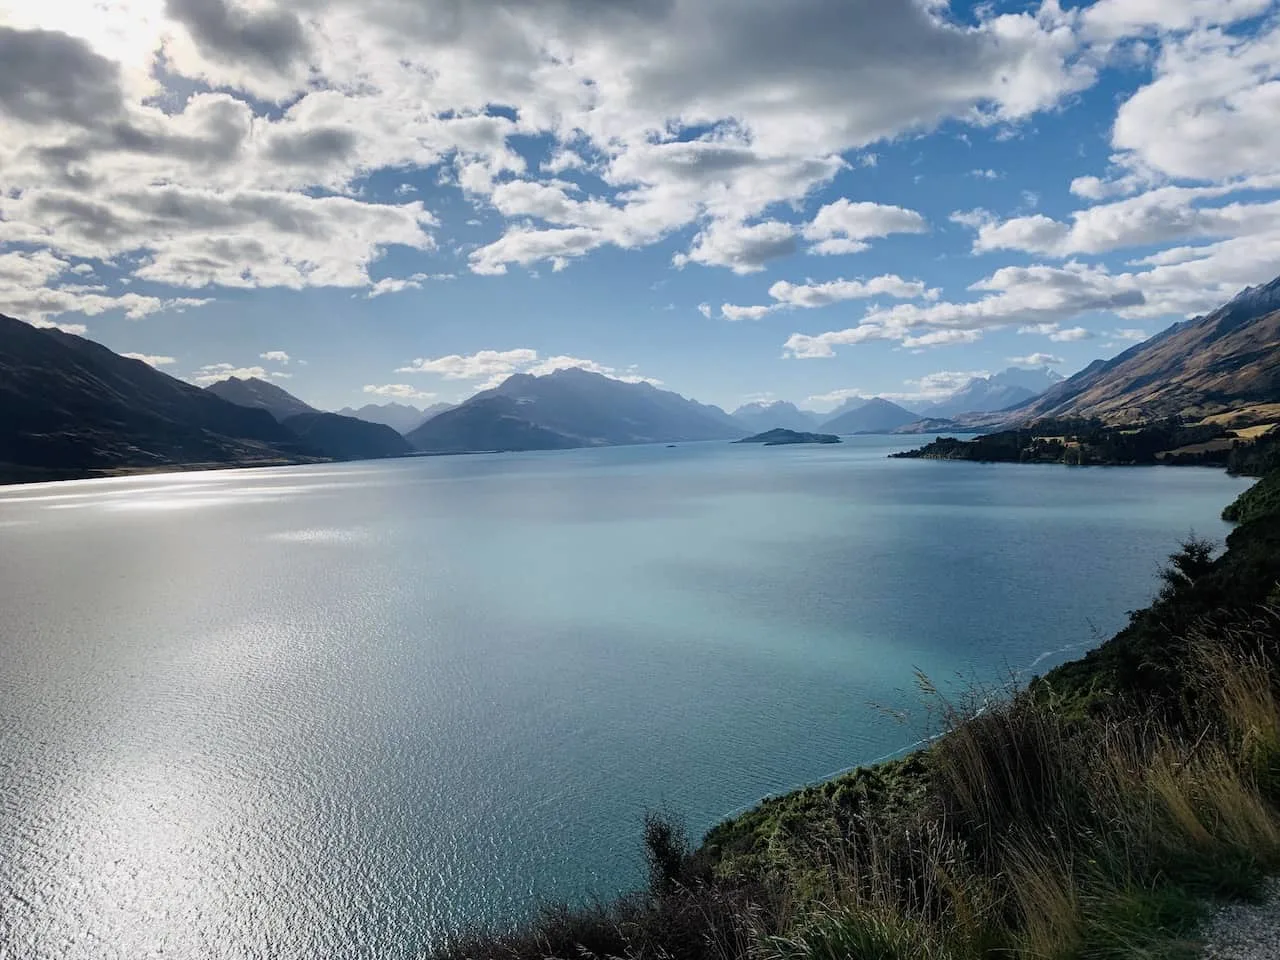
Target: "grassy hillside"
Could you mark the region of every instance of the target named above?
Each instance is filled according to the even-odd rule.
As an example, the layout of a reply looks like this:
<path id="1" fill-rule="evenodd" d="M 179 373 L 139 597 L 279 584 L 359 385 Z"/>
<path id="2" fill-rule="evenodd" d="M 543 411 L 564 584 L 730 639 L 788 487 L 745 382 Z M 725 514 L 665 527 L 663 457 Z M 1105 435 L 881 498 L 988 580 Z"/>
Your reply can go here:
<path id="1" fill-rule="evenodd" d="M 696 848 L 673 823 L 651 818 L 644 831 L 651 876 L 648 890 L 585 910 L 550 909 L 513 931 L 469 934 L 440 951 L 441 958 L 524 957 L 828 958 L 1191 957 L 1197 926 L 1214 897 L 1251 897 L 1280 867 L 1280 502 L 1250 490 L 1235 511 L 1243 520 L 1217 558 L 1207 544 L 1190 543 L 1170 560 L 1160 597 L 1103 646 L 1018 690 L 975 691 L 970 703 L 948 703 L 922 678 L 921 692 L 940 718 L 940 736 L 905 759 L 867 768 L 770 800 L 714 828 Z M 1277 489 L 1278 473 L 1268 475 L 1255 491 Z"/>

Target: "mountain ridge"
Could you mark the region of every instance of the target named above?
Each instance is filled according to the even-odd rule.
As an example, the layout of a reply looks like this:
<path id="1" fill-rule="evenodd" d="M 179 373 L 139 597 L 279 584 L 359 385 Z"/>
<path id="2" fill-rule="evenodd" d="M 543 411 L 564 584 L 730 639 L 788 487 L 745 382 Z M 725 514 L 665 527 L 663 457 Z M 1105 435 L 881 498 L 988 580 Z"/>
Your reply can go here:
<path id="1" fill-rule="evenodd" d="M 1280 276 L 1266 284 L 1246 288 L 1225 304 L 1208 314 L 1174 324 L 1111 359 L 1096 361 L 1031 401 L 1009 410 L 1005 422 L 1028 421 L 1045 417 L 1097 417 L 1108 423 L 1138 422 L 1174 416 L 1199 417 L 1247 404 L 1280 401 Z"/>
<path id="2" fill-rule="evenodd" d="M 320 412 L 277 385 L 257 377 L 240 378 L 232 376 L 215 382 L 203 388 L 208 392 L 243 407 L 264 409 L 278 421 L 282 422 L 289 417 L 301 414 L 316 413 Z"/>
<path id="3" fill-rule="evenodd" d="M 220 465 L 301 462 L 323 458 L 264 410 L 240 406 L 155 369 L 140 361 L 120 356 L 101 344 L 53 329 L 42 329 L 0 314 L 0 465 L 6 474 L 29 479 L 42 475 L 81 476 L 124 469 L 164 468 L 195 464 Z"/>
<path id="4" fill-rule="evenodd" d="M 434 451 L 441 449 L 491 450 L 496 439 L 508 444 L 530 443 L 536 446 L 505 446 L 501 449 L 559 449 L 568 446 L 616 445 L 740 438 L 748 430 L 718 407 L 702 404 L 644 382 L 630 383 L 573 367 L 542 375 L 514 374 L 494 388 L 480 392 L 458 406 L 429 420 L 406 437 L 417 450 Z M 476 434 L 471 439 L 459 430 L 464 424 Z"/>

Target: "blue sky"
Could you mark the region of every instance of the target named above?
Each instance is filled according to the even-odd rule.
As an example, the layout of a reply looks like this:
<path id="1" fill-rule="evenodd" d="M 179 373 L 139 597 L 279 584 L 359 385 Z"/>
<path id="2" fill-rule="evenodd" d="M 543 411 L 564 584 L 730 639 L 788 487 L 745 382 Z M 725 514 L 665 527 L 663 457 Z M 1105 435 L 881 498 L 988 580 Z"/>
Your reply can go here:
<path id="1" fill-rule="evenodd" d="M 0 312 L 77 331 L 195 382 L 253 372 L 326 409 L 399 398 L 416 403 L 457 400 L 511 373 L 572 365 L 654 382 L 727 408 L 767 396 L 827 410 L 851 393 L 927 403 L 978 373 L 1047 362 L 1066 374 L 1280 272 L 1280 12 L 1271 0 L 1099 0 L 1093 3 L 946 3 L 933 0 L 506 0 L 98 0 L 0 1 L 0 134 Z"/>

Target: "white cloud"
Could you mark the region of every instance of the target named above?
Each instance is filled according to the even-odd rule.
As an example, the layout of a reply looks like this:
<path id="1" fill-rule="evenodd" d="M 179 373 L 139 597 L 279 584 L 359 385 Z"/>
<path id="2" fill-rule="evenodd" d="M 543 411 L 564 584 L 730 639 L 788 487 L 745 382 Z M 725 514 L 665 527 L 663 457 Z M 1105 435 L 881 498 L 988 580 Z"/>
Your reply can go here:
<path id="1" fill-rule="evenodd" d="M 905 280 L 893 274 L 878 276 L 865 281 L 840 279 L 821 283 L 796 284 L 786 281 L 777 281 L 769 289 L 769 294 L 775 302 L 767 305 L 745 306 L 722 304 L 721 315 L 730 320 L 758 320 L 776 311 L 798 308 L 812 309 L 850 300 L 884 296 L 900 299 L 937 299 L 939 290 L 929 288 L 919 280 Z"/>
<path id="2" fill-rule="evenodd" d="M 180 310 L 205 304 L 208 300 L 182 297 L 161 298 L 130 293 L 112 295 L 102 286 L 87 286 L 71 283 L 60 283 L 57 279 L 66 271 L 81 277 L 83 272 L 71 270 L 69 262 L 45 250 L 0 253 L 0 312 L 28 321 L 37 326 L 51 326 L 81 335 L 87 328 L 82 324 L 51 323 L 48 318 L 72 312 L 95 316 L 112 311 L 121 311 L 132 320 L 166 310 Z"/>
<path id="3" fill-rule="evenodd" d="M 1086 328 L 1078 326 L 1056 330 L 1052 332 L 1048 335 L 1050 340 L 1056 342 L 1076 342 L 1093 338 L 1095 334 Z"/>
<path id="4" fill-rule="evenodd" d="M 1060 333 L 1056 324 L 1065 318 L 1092 311 L 1122 311 L 1145 304 L 1144 292 L 1132 275 L 1113 276 L 1101 267 L 1070 263 L 1061 268 L 1036 265 L 1029 267 L 1004 267 L 969 288 L 987 295 L 970 302 L 939 302 L 926 305 L 906 304 L 869 311 L 857 327 L 814 335 L 793 333 L 783 346 L 788 355 L 801 358 L 817 358 L 834 356 L 834 348 L 876 340 L 897 341 L 910 348 L 972 342 L 980 338 L 984 330 L 1017 324 L 1050 324 L 1045 329 Z"/>
<path id="5" fill-rule="evenodd" d="M 702 302 L 697 307 L 698 312 L 705 318 L 709 319 L 712 315 L 712 308 L 709 303 Z"/>
<path id="6" fill-rule="evenodd" d="M 1098 0 L 1083 10 L 1083 23 L 1086 33 L 1091 39 L 1112 40 L 1149 31 L 1173 32 L 1226 24 L 1260 15 L 1271 7 L 1273 0 Z"/>
<path id="7" fill-rule="evenodd" d="M 282 350 L 272 350 L 260 354 L 260 359 L 287 365 L 291 359 L 290 355 L 286 352 Z"/>
<path id="8" fill-rule="evenodd" d="M 1118 340 L 1136 342 L 1140 342 L 1148 339 L 1148 334 L 1144 330 L 1135 328 L 1122 328 L 1111 331 L 1110 336 Z"/>
<path id="9" fill-rule="evenodd" d="M 717 221 L 698 234 L 689 252 L 675 255 L 672 262 L 679 268 L 689 263 L 725 267 L 738 274 L 758 273 L 768 261 L 793 254 L 796 248 L 795 229 L 792 225 L 773 220 L 750 225 Z"/>
<path id="10" fill-rule="evenodd" d="M 624 382 L 660 385 L 662 381 L 639 375 L 632 366 L 622 371 L 592 360 L 563 355 L 541 358 L 537 351 L 529 348 L 518 348 L 504 351 L 483 350 L 471 355 L 450 355 L 437 358 L 417 358 L 408 366 L 397 369 L 397 373 L 426 373 L 438 375 L 447 380 L 485 381 L 480 388 L 485 389 L 497 385 L 514 373 L 526 373 L 537 376 L 545 375 L 561 369 L 575 368 L 604 375 Z"/>
<path id="11" fill-rule="evenodd" d="M 1003 174 L 991 168 L 980 168 L 969 171 L 969 176 L 979 179 L 993 180 L 998 180 L 1002 178 Z"/>
<path id="12" fill-rule="evenodd" d="M 270 372 L 260 366 L 239 367 L 229 363 L 216 363 L 202 366 L 186 379 L 200 386 L 207 386 L 213 383 L 232 378 L 245 379 L 255 378 L 260 379 L 287 379 L 290 375 L 279 372 Z"/>
<path id="13" fill-rule="evenodd" d="M 835 408 L 845 401 L 851 399 L 862 399 L 867 397 L 866 392 L 858 388 L 840 388 L 820 394 L 810 395 L 805 402 L 805 406 L 824 412 Z"/>
<path id="14" fill-rule="evenodd" d="M 1063 358 L 1053 354 L 1041 352 L 1036 352 L 1023 356 L 1015 356 L 1006 358 L 1010 364 L 1017 367 L 1030 368 L 1059 365 L 1065 362 Z"/>
<path id="15" fill-rule="evenodd" d="M 435 399 L 437 394 L 433 392 L 423 391 L 411 385 L 405 384 L 385 384 L 381 385 L 364 385 L 362 389 L 363 393 L 387 399 L 406 402 L 415 401 L 429 401 Z"/>
<path id="16" fill-rule="evenodd" d="M 1093 83 L 1094 69 L 1081 58 L 1072 17 L 1047 4 L 1034 14 L 979 11 L 974 23 L 959 25 L 936 4 L 909 0 L 851 5 L 844 0 L 801 0 L 801 7 L 732 2 L 601 4 L 593 0 L 532 0 L 517 5 L 451 0 L 229 2 L 224 0 L 170 0 L 166 3 L 6 4 L 0 56 L 11 82 L 0 93 L 0 160 L 8 190 L 0 200 L 0 244 L 29 244 L 67 256 L 122 262 L 138 278 L 179 287 L 347 287 L 392 292 L 395 284 L 374 285 L 368 268 L 393 246 L 431 253 L 436 219 L 419 203 L 373 203 L 364 192 L 371 173 L 433 171 L 507 220 L 502 236 L 471 252 L 471 269 L 486 275 L 547 260 L 555 270 L 601 245 L 637 248 L 694 225 L 704 234 L 688 258 L 747 272 L 785 244 L 777 226 L 723 247 L 717 240 L 761 221 L 776 204 L 799 203 L 874 144 L 954 118 L 963 123 L 1017 122 Z M 550 159 L 532 175 L 512 139 L 542 137 L 551 142 Z M 849 234 L 813 241 L 815 253 L 849 252 L 864 242 Z M 556 182 L 533 182 L 572 171 L 590 185 L 558 201 Z M 491 104 L 508 105 L 514 116 L 492 116 Z"/>
<path id="17" fill-rule="evenodd" d="M 1280 201 L 1203 206 L 1200 202 L 1254 187 L 1272 188 L 1280 184 L 1279 177 L 1213 187 L 1163 187 L 1119 201 L 1095 205 L 1074 213 L 1070 225 L 1041 215 L 1014 218 L 1001 222 L 984 218 L 975 222 L 977 233 L 973 247 L 975 252 L 1009 249 L 1062 257 L 1078 254 L 1097 254 L 1127 247 L 1165 244 L 1188 239 L 1249 236 L 1274 232 L 1280 219 Z"/>
<path id="18" fill-rule="evenodd" d="M 482 350 L 470 355 L 449 355 L 436 358 L 417 358 L 408 366 L 396 369 L 397 373 L 426 373 L 435 374 L 449 380 L 476 380 L 509 375 L 532 365 L 538 361 L 537 351 L 525 347 L 504 351 Z"/>
<path id="19" fill-rule="evenodd" d="M 1206 180 L 1280 172 L 1280 127 L 1273 120 L 1280 108 L 1280 22 L 1273 19 L 1253 36 L 1241 36 L 1217 30 L 1199 29 L 1180 37 L 1167 37 L 1162 44 L 1153 79 L 1120 106 L 1113 129 L 1112 144 L 1121 154 L 1121 161 L 1173 177 Z M 1270 4 L 1248 0 L 1232 5 L 1205 0 L 1201 8 L 1231 9 L 1233 16 Z"/>
<path id="20" fill-rule="evenodd" d="M 169 356 L 142 354 L 143 353 L 122 353 L 121 355 L 127 358 L 138 360 L 153 367 L 167 366 L 176 363 L 176 358 Z"/>
<path id="21" fill-rule="evenodd" d="M 734 322 L 744 320 L 754 321 L 762 319 L 778 308 L 778 305 L 764 305 L 742 306 L 725 303 L 721 307 L 721 317 Z"/>
<path id="22" fill-rule="evenodd" d="M 927 232 L 927 222 L 919 213 L 901 207 L 867 202 L 853 202 L 845 197 L 822 207 L 803 231 L 804 238 L 814 242 L 809 249 L 809 253 L 821 255 L 839 255 L 857 253 L 868 248 L 867 240 L 897 233 L 917 234 Z"/>

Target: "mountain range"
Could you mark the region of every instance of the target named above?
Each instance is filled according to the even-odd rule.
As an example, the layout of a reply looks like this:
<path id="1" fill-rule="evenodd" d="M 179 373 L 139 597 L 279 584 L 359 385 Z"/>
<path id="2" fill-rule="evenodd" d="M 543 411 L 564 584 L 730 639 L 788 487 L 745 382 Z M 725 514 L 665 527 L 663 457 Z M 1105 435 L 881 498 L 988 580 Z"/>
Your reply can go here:
<path id="1" fill-rule="evenodd" d="M 340 415 L 387 426 L 402 434 L 407 434 L 427 420 L 440 413 L 453 408 L 454 404 L 438 403 L 422 408 L 395 402 L 390 402 L 383 404 L 367 404 L 359 408 L 346 407 L 338 411 Z"/>
<path id="2" fill-rule="evenodd" d="M 1064 377 L 1047 366 L 1035 368 L 1011 367 L 1001 372 L 988 376 L 972 378 L 959 390 L 946 398 L 923 407 L 920 412 L 922 418 L 952 418 L 965 414 L 1001 411 L 1026 403 L 1063 381 Z"/>
<path id="3" fill-rule="evenodd" d="M 417 450 L 434 452 L 464 450 L 555 449 L 567 447 L 724 439 L 738 439 L 746 433 L 743 426 L 718 407 L 705 405 L 646 383 L 629 383 L 572 367 L 541 376 L 517 373 L 493 389 L 482 391 L 455 408 L 437 415 L 406 435 Z"/>
<path id="4" fill-rule="evenodd" d="M 1096 417 L 1114 424 L 1178 416 L 1188 420 L 1233 410 L 1280 420 L 1280 279 L 1244 291 L 1213 313 L 1179 323 L 1107 361 L 1097 361 L 1064 381 L 1049 369 L 1014 369 L 972 380 L 945 401 L 914 412 L 883 398 L 850 398 L 825 417 L 784 402 L 747 404 L 731 414 L 643 382 L 630 383 L 571 367 L 540 376 L 518 374 L 452 408 L 419 410 L 404 404 L 373 405 L 339 414 L 318 411 L 275 384 L 258 379 L 229 379 L 201 389 L 83 338 L 0 316 L 0 474 L 6 479 L 40 479 L 195 465 L 286 463 L 427 453 L 549 449 L 602 445 L 737 439 L 776 428 L 841 434 L 995 428 L 1050 417 Z"/>
<path id="5" fill-rule="evenodd" d="M 821 423 L 823 416 L 812 411 L 800 409 L 791 403 L 783 401 L 770 402 L 754 402 L 741 406 L 732 412 L 731 417 L 745 428 L 753 432 L 762 432 L 772 429 L 783 429 L 804 432 L 811 430 Z"/>
<path id="6" fill-rule="evenodd" d="M 32 479 L 187 464 L 278 463 L 323 458 L 321 454 L 263 410 L 240 406 L 165 374 L 140 361 L 122 357 L 97 343 L 53 329 L 38 329 L 16 319 L 0 315 L 0 470 L 5 476 Z"/>

